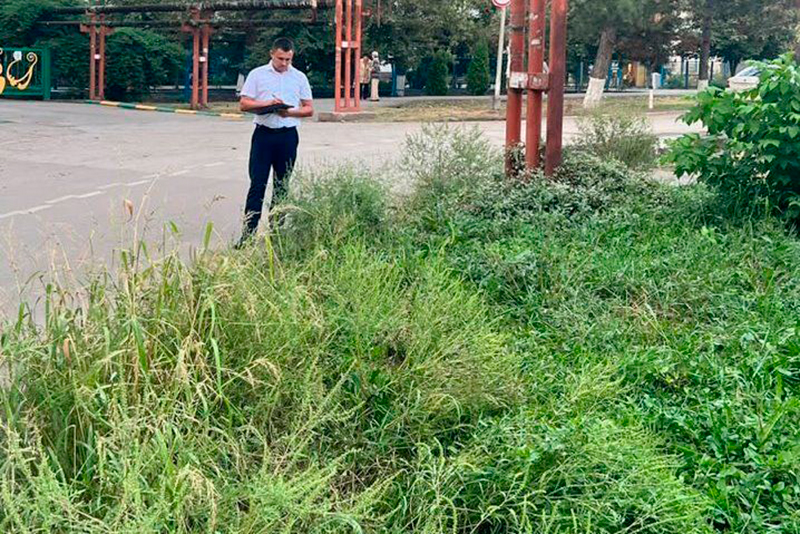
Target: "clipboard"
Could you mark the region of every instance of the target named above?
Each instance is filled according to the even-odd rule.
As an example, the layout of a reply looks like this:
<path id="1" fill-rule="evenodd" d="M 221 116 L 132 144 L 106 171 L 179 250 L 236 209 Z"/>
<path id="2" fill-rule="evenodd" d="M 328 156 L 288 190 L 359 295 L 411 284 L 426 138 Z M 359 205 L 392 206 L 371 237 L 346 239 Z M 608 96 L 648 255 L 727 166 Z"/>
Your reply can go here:
<path id="1" fill-rule="evenodd" d="M 275 104 L 251 110 L 251 112 L 257 115 L 263 115 L 272 114 L 282 110 L 287 110 L 293 107 L 282 102 L 282 104 Z"/>

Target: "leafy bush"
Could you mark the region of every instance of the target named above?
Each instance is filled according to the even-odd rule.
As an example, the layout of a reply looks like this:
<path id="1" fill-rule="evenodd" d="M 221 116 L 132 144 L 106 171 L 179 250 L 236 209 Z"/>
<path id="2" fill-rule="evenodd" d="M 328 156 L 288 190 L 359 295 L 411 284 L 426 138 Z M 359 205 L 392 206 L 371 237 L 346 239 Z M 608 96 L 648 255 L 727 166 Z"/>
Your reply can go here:
<path id="1" fill-rule="evenodd" d="M 612 158 L 623 163 L 633 169 L 650 169 L 656 164 L 658 139 L 652 132 L 646 117 L 623 113 L 606 114 L 594 113 L 578 122 L 580 133 L 577 144 L 602 159 Z"/>
<path id="2" fill-rule="evenodd" d="M 685 89 L 685 80 L 684 76 L 680 74 L 672 75 L 668 74 L 666 80 L 664 84 L 665 88 L 670 89 Z"/>
<path id="3" fill-rule="evenodd" d="M 694 134 L 683 136 L 672 144 L 667 161 L 675 164 L 676 175 L 695 174 L 700 179 L 719 188 L 721 196 L 736 206 L 751 207 L 763 200 L 768 201 L 772 210 L 792 222 L 800 221 L 800 68 L 788 54 L 777 60 L 760 64 L 762 71 L 761 80 L 757 88 L 743 92 L 733 92 L 712 88 L 698 95 L 697 105 L 683 117 L 687 124 L 702 123 L 708 131 L 707 137 Z"/>
<path id="4" fill-rule="evenodd" d="M 89 74 L 88 64 L 89 44 L 86 36 L 78 33 L 74 33 L 37 41 L 36 46 L 45 46 L 50 48 L 51 52 L 53 71 L 53 81 L 56 86 L 78 88 L 82 90 L 88 86 Z"/>
<path id="5" fill-rule="evenodd" d="M 0 5 L 0 42 L 5 46 L 26 46 L 32 44 L 40 35 L 40 31 L 35 24 L 49 8 L 65 5 L 77 5 L 73 0 L 4 0 Z"/>
<path id="6" fill-rule="evenodd" d="M 427 73 L 427 78 L 425 84 L 425 88 L 426 94 L 436 96 L 442 96 L 448 94 L 448 77 L 450 68 L 451 60 L 449 53 L 445 51 L 437 51 L 434 55 Z"/>
<path id="7" fill-rule="evenodd" d="M 125 28 L 120 28 L 107 39 L 107 93 L 109 98 L 119 100 L 140 98 L 149 93 L 151 88 L 159 85 L 173 83 L 181 72 L 184 59 L 184 50 L 180 45 L 154 31 Z"/>
<path id="8" fill-rule="evenodd" d="M 481 39 L 477 43 L 473 52 L 472 59 L 469 64 L 467 72 L 467 86 L 470 93 L 474 95 L 484 95 L 488 89 L 490 84 L 489 55 L 489 48 L 488 43 L 485 39 Z"/>

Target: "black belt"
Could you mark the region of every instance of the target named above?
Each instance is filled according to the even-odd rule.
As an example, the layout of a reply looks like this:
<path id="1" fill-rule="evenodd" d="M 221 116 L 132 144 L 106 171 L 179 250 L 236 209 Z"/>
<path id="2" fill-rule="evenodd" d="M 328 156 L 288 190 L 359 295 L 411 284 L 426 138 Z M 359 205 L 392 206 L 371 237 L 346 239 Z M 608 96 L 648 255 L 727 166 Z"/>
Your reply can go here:
<path id="1" fill-rule="evenodd" d="M 273 128 L 258 124 L 256 126 L 257 130 L 261 129 L 271 133 L 275 133 L 288 132 L 293 130 L 297 130 L 295 126 L 289 127 Z"/>

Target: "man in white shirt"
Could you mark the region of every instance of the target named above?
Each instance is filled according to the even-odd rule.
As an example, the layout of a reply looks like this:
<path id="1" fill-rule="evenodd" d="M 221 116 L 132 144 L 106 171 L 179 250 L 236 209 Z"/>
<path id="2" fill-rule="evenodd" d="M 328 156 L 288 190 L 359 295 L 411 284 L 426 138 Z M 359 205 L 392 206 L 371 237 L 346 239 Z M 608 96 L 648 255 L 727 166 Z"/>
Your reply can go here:
<path id="1" fill-rule="evenodd" d="M 291 108 L 273 113 L 255 116 L 254 122 L 256 126 L 252 137 L 249 164 L 250 184 L 245 207 L 245 226 L 241 243 L 243 243 L 255 233 L 260 220 L 270 171 L 274 171 L 273 199 L 281 199 L 288 192 L 288 177 L 296 160 L 299 138 L 297 129 L 301 118 L 314 116 L 312 92 L 306 75 L 293 67 L 294 45 L 290 39 L 280 38 L 273 43 L 270 63 L 252 70 L 248 75 L 240 94 L 240 107 L 243 112 L 254 112 L 261 108 L 284 103 Z"/>

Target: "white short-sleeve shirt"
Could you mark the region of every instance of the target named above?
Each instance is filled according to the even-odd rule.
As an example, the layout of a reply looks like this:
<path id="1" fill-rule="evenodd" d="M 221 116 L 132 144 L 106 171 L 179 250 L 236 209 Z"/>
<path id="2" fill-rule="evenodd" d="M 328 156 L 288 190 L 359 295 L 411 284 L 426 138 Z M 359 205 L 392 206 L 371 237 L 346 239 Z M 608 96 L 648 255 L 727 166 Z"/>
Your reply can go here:
<path id="1" fill-rule="evenodd" d="M 241 90 L 241 96 L 263 101 L 278 98 L 292 107 L 300 107 L 300 100 L 312 100 L 312 91 L 306 75 L 297 69 L 290 66 L 286 72 L 281 73 L 275 70 L 271 62 L 266 65 L 256 68 L 249 73 Z M 276 114 L 255 115 L 253 123 L 271 128 L 296 127 L 301 123 L 300 119 L 291 117 L 283 118 Z"/>

